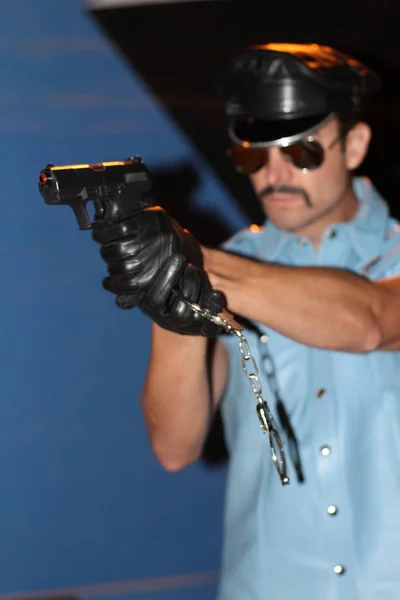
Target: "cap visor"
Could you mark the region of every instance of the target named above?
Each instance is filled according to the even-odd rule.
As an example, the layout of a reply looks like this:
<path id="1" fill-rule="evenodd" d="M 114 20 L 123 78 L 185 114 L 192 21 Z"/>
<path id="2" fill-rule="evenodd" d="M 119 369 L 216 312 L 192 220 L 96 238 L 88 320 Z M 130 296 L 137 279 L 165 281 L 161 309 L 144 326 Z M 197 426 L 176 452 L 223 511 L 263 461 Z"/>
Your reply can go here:
<path id="1" fill-rule="evenodd" d="M 241 145 L 244 143 L 252 145 L 269 146 L 288 144 L 293 143 L 315 132 L 327 119 L 330 115 L 325 114 L 316 116 L 289 120 L 262 120 L 258 119 L 251 122 L 244 119 L 231 119 L 228 127 L 229 131 L 229 135 L 234 142 Z"/>

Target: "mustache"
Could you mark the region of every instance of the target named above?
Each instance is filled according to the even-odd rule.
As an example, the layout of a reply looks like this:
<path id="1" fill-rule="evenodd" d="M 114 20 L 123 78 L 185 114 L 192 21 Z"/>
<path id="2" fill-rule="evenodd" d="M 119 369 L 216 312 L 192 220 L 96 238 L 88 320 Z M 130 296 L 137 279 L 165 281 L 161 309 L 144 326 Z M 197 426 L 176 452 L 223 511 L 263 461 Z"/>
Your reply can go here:
<path id="1" fill-rule="evenodd" d="M 283 186 L 268 186 L 262 190 L 258 195 L 259 199 L 261 200 L 269 195 L 274 193 L 291 194 L 301 195 L 304 199 L 307 206 L 312 207 L 312 203 L 308 194 L 303 188 L 291 186 L 281 185 Z"/>

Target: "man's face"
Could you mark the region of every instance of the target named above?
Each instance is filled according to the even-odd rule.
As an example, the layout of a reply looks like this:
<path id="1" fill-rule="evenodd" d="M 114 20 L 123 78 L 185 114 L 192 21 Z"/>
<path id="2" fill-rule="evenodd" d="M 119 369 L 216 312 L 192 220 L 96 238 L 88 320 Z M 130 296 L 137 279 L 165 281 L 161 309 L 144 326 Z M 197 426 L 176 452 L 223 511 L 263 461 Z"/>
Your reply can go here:
<path id="1" fill-rule="evenodd" d="M 268 152 L 268 162 L 259 170 L 249 177 L 269 219 L 279 228 L 292 231 L 302 231 L 311 225 L 327 218 L 329 214 L 334 213 L 344 196 L 349 185 L 349 174 L 347 161 L 342 142 L 338 141 L 330 149 L 325 151 L 323 162 L 317 169 L 304 172 L 293 165 L 290 158 L 281 152 L 279 148 L 271 148 Z M 337 119 L 332 119 L 312 136 L 319 141 L 325 150 L 339 137 L 339 125 Z"/>

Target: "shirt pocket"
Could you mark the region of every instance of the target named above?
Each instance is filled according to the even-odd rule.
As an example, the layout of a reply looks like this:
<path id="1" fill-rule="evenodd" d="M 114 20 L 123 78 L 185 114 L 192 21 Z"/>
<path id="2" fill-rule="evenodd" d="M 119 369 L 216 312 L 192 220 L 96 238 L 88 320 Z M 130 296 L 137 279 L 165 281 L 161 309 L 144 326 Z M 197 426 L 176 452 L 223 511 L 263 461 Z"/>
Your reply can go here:
<path id="1" fill-rule="evenodd" d="M 310 384 L 309 367 L 310 351 L 308 347 L 289 339 L 274 331 L 269 330 L 268 335 L 269 342 L 260 351 L 260 371 L 262 372 L 263 390 L 266 389 L 271 395 L 271 409 L 276 415 L 277 409 L 275 391 L 281 400 L 293 427 L 301 424 L 310 398 Z"/>

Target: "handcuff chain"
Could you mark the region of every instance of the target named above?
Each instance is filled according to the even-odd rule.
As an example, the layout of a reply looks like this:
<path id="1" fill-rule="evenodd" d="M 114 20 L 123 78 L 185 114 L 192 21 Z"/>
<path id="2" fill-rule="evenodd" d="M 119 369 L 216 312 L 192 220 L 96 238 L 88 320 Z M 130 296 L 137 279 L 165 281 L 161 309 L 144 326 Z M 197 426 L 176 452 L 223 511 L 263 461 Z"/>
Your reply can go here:
<path id="1" fill-rule="evenodd" d="M 237 323 L 232 315 L 226 311 L 217 315 L 208 309 L 203 308 L 199 305 L 182 298 L 183 301 L 190 306 L 193 310 L 223 329 L 226 333 L 235 334 L 238 338 L 242 369 L 249 382 L 257 401 L 256 407 L 258 416 L 263 433 L 268 433 L 270 442 L 272 459 L 280 478 L 282 485 L 288 484 L 287 468 L 283 445 L 271 411 L 266 401 L 262 395 L 262 389 L 259 377 L 258 369 L 255 358 L 251 353 L 248 341 L 244 335 L 241 325 Z"/>

